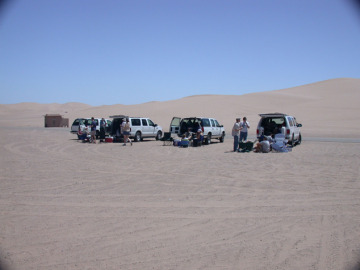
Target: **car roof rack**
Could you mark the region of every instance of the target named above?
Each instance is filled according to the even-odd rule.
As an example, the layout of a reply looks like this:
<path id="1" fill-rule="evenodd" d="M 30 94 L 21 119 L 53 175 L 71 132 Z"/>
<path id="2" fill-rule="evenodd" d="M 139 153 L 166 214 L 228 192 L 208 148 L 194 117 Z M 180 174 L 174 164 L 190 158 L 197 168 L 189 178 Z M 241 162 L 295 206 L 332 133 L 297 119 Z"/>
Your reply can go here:
<path id="1" fill-rule="evenodd" d="M 275 112 L 277 113 L 271 113 L 259 114 L 260 117 L 269 116 L 269 117 L 274 116 L 272 117 L 281 116 L 283 117 L 284 116 L 288 116 L 287 114 L 281 113 Z"/>
<path id="2" fill-rule="evenodd" d="M 109 118 L 129 118 L 129 116 L 123 115 L 112 115 L 114 116 L 109 116 Z"/>

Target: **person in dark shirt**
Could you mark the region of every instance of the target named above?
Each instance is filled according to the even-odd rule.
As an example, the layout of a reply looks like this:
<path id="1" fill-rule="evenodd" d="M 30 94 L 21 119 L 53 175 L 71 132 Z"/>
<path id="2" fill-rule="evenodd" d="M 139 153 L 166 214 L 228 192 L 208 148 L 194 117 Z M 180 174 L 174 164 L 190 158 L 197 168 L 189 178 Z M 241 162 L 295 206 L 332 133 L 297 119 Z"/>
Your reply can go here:
<path id="1" fill-rule="evenodd" d="M 96 122 L 93 116 L 91 119 L 91 139 L 93 143 L 96 143 Z"/>
<path id="2" fill-rule="evenodd" d="M 105 139 L 105 132 L 107 124 L 104 118 L 103 117 L 100 121 L 100 142 L 103 142 Z"/>

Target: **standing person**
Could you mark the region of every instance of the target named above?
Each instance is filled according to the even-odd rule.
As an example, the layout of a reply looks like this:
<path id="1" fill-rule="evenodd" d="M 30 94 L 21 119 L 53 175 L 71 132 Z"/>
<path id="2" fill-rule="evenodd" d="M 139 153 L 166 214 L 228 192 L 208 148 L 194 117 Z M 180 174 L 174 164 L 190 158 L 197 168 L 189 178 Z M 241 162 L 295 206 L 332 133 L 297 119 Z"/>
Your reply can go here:
<path id="1" fill-rule="evenodd" d="M 91 119 L 91 139 L 93 143 L 96 143 L 96 122 L 93 116 Z"/>
<path id="2" fill-rule="evenodd" d="M 104 118 L 103 117 L 100 121 L 100 142 L 103 142 L 105 139 L 105 131 L 107 124 Z"/>
<path id="3" fill-rule="evenodd" d="M 124 118 L 122 123 L 121 128 L 123 136 L 124 143 L 123 146 L 126 146 L 126 143 L 129 141 L 132 146 L 132 142 L 130 138 L 129 139 L 131 129 L 130 126 L 129 119 L 125 118 L 127 119 Z"/>
<path id="4" fill-rule="evenodd" d="M 246 141 L 247 139 L 248 134 L 248 130 L 250 127 L 249 122 L 248 122 L 246 117 L 243 117 L 243 120 L 240 124 L 241 128 L 240 135 L 240 142 L 242 141 Z"/>
<path id="5" fill-rule="evenodd" d="M 241 131 L 240 120 L 241 120 L 240 118 L 236 118 L 236 122 L 235 122 L 233 127 L 232 130 L 232 135 L 234 138 L 234 151 L 235 153 L 238 149 L 239 145 L 240 129 Z"/>

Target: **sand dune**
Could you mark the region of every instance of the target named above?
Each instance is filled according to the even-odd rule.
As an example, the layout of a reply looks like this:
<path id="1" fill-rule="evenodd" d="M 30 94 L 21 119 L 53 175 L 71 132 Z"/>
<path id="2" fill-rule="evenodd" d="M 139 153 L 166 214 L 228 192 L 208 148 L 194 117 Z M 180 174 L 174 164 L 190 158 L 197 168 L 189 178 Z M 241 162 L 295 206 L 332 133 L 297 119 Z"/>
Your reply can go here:
<path id="1" fill-rule="evenodd" d="M 194 148 L 183 149 L 171 146 L 163 146 L 161 142 L 151 139 L 124 147 L 119 144 L 88 144 L 77 141 L 67 128 L 43 128 L 43 115 L 47 113 L 62 113 L 72 119 L 82 116 L 107 116 L 115 114 L 145 115 L 167 128 L 173 115 L 185 116 L 198 115 L 213 116 L 223 123 L 229 132 L 236 116 L 247 115 L 254 127 L 258 119 L 257 113 L 280 111 L 295 115 L 304 126 L 303 134 L 314 136 L 359 137 L 356 102 L 359 97 L 360 79 L 337 79 L 288 89 L 238 96 L 207 95 L 162 102 L 153 102 L 131 106 L 111 105 L 96 107 L 78 103 L 56 104 L 41 104 L 25 103 L 0 106 L 2 143 L 0 149 L 0 259 L 15 270 L 100 269 L 112 270 L 125 269 L 239 269 L 251 270 L 274 269 L 293 270 L 316 269 L 352 270 L 359 266 L 360 252 L 360 200 L 359 143 L 304 142 L 289 153 L 278 154 L 233 153 L 231 137 L 220 143 Z"/>
<path id="2" fill-rule="evenodd" d="M 199 116 L 214 117 L 224 125 L 229 135 L 235 116 L 247 116 L 252 126 L 249 133 L 254 135 L 259 113 L 282 112 L 295 116 L 299 122 L 303 124 L 303 136 L 348 137 L 357 137 L 360 131 L 359 125 L 355 125 L 357 118 L 357 113 L 360 109 L 357 103 L 360 97 L 360 79 L 343 78 L 325 81 L 287 89 L 242 95 L 237 96 L 229 95 L 202 95 L 187 97 L 181 99 L 162 102 L 151 102 L 134 105 L 123 105 L 119 104 L 99 106 L 95 107 L 80 103 L 50 104 L 23 103 L 0 106 L 0 115 L 11 115 L 16 118 L 16 126 L 21 125 L 27 126 L 34 125 L 39 127 L 43 126 L 43 115 L 50 113 L 59 113 L 69 118 L 71 123 L 77 117 L 107 117 L 111 115 L 120 114 L 135 116 L 147 116 L 167 130 L 173 116 L 185 117 L 190 116 Z"/>

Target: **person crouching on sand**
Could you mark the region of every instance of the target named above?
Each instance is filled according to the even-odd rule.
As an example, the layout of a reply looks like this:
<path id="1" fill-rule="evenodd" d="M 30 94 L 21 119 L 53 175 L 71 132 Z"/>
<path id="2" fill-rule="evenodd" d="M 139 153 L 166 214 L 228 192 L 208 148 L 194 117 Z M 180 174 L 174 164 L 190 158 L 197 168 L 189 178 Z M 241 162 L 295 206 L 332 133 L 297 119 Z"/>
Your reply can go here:
<path id="1" fill-rule="evenodd" d="M 269 153 L 271 149 L 269 140 L 268 139 L 265 135 L 264 137 L 264 140 L 260 142 L 259 142 L 256 144 L 254 152 L 263 153 Z"/>

